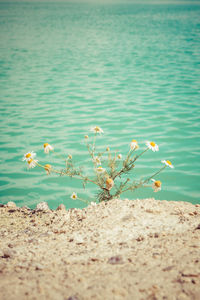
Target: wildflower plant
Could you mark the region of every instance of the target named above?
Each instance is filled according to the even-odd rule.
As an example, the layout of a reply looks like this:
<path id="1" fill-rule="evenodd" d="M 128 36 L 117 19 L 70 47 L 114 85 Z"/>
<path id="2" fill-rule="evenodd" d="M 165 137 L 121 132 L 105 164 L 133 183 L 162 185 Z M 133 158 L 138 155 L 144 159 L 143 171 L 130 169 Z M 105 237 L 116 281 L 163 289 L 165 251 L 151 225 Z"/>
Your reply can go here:
<path id="1" fill-rule="evenodd" d="M 146 148 L 138 154 L 139 147 L 138 142 L 134 139 L 130 142 L 128 151 L 126 155 L 117 152 L 116 150 L 113 154 L 108 146 L 104 152 L 97 152 L 96 142 L 98 135 L 103 134 L 103 131 L 100 127 L 96 126 L 90 129 L 93 136 L 90 140 L 89 135 L 85 135 L 84 139 L 93 168 L 94 174 L 93 176 L 88 176 L 84 174 L 82 167 L 77 167 L 70 153 L 66 157 L 58 154 L 65 162 L 65 166 L 60 170 L 54 167 L 50 164 L 45 164 L 47 165 L 40 164 L 36 158 L 36 153 L 32 151 L 25 154 L 23 160 L 27 162 L 28 169 L 33 168 L 37 166 L 45 170 L 47 175 L 50 175 L 54 173 L 59 175 L 78 178 L 82 181 L 84 189 L 88 182 L 97 186 L 99 190 L 97 196 L 97 202 L 108 201 L 114 198 L 118 198 L 122 193 L 135 190 L 142 187 L 152 187 L 154 192 L 160 191 L 162 183 L 159 179 L 153 179 L 167 167 L 175 168 L 169 160 L 163 160 L 161 161 L 164 165 L 156 172 L 145 179 L 136 180 L 132 180 L 131 177 L 138 160 L 142 156 L 148 151 L 156 152 L 159 151 L 159 147 L 154 141 L 146 141 Z M 46 143 L 43 145 L 45 154 L 51 153 L 56 154 L 54 147 Z M 79 197 L 76 192 L 73 192 L 70 199 L 82 201 L 88 204 L 89 202 Z M 126 178 L 128 174 L 130 178 Z"/>

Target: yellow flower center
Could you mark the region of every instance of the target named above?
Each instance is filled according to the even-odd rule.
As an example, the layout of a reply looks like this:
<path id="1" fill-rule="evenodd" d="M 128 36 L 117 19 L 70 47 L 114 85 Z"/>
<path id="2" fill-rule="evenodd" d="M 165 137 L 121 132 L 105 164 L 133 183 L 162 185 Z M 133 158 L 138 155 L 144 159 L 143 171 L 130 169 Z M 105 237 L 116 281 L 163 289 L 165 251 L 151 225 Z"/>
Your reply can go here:
<path id="1" fill-rule="evenodd" d="M 73 195 L 72 198 L 75 199 L 76 199 L 76 195 Z"/>
<path id="2" fill-rule="evenodd" d="M 50 144 L 46 143 L 44 144 L 44 148 L 45 148 Z"/>
<path id="3" fill-rule="evenodd" d="M 109 178 L 106 180 L 106 184 L 112 184 L 113 182 L 112 178 Z"/>
<path id="4" fill-rule="evenodd" d="M 95 128 L 95 131 L 99 132 L 100 130 L 100 129 L 97 125 Z"/>
<path id="5" fill-rule="evenodd" d="M 158 180 L 154 182 L 154 185 L 159 188 L 161 187 L 161 181 Z"/>
<path id="6" fill-rule="evenodd" d="M 29 153 L 26 155 L 26 159 L 27 158 L 31 157 L 31 153 Z"/>
<path id="7" fill-rule="evenodd" d="M 49 171 L 51 169 L 51 165 L 50 164 L 46 164 L 44 168 L 45 168 L 46 171 Z"/>
<path id="8" fill-rule="evenodd" d="M 33 159 L 29 159 L 31 160 L 28 160 L 28 164 L 31 164 L 33 161 Z"/>
<path id="9" fill-rule="evenodd" d="M 137 143 L 137 141 L 133 139 L 131 142 L 133 143 Z"/>
<path id="10" fill-rule="evenodd" d="M 150 144 L 153 148 L 154 147 L 157 145 L 153 142 L 150 142 Z"/>
<path id="11" fill-rule="evenodd" d="M 166 160 L 167 164 L 172 165 L 172 163 L 168 160 Z"/>

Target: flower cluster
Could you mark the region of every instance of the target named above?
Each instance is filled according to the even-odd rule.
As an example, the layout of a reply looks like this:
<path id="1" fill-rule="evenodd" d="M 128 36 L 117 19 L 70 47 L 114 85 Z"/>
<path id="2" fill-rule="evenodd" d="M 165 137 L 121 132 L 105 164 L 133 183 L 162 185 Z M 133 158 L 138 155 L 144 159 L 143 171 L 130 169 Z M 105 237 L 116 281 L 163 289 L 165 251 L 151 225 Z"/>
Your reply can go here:
<path id="1" fill-rule="evenodd" d="M 24 154 L 23 161 L 26 161 L 29 169 L 37 166 L 41 167 L 45 170 L 47 175 L 54 173 L 72 177 L 76 177 L 82 180 L 84 187 L 89 181 L 99 187 L 99 191 L 98 198 L 99 202 L 103 201 L 107 201 L 113 198 L 119 197 L 123 193 L 127 191 L 133 191 L 143 186 L 151 186 L 154 192 L 160 191 L 162 184 L 160 180 L 154 178 L 167 167 L 174 168 L 173 164 L 168 160 L 164 160 L 160 161 L 165 165 L 159 169 L 159 170 L 149 177 L 138 181 L 134 180 L 132 182 L 130 178 L 123 179 L 123 175 L 131 172 L 135 167 L 137 160 L 149 150 L 155 152 L 159 151 L 159 146 L 153 141 L 146 141 L 146 148 L 140 153 L 136 155 L 135 152 L 140 148 L 136 139 L 132 139 L 129 145 L 128 152 L 126 155 L 117 152 L 116 150 L 114 154 L 108 146 L 102 153 L 96 153 L 96 136 L 105 132 L 98 126 L 93 126 L 90 131 L 94 133 L 93 140 L 89 141 L 90 139 L 88 135 L 85 135 L 85 141 L 94 169 L 94 177 L 90 177 L 83 174 L 80 168 L 75 167 L 71 154 L 64 156 L 57 154 L 54 149 L 50 144 L 46 143 L 43 146 L 45 155 L 50 152 L 64 159 L 66 167 L 61 170 L 56 170 L 50 163 L 43 165 L 38 163 L 35 152 L 29 152 Z M 78 200 L 88 203 L 87 201 L 78 197 L 76 192 L 72 192 L 71 199 Z M 147 185 L 150 183 L 151 181 L 151 185 Z"/>
<path id="2" fill-rule="evenodd" d="M 32 152 L 26 152 L 28 153 L 24 154 L 23 161 L 26 161 L 28 164 L 28 169 L 33 168 L 37 165 L 38 161 L 38 160 L 35 159 L 36 155 L 36 153 Z"/>

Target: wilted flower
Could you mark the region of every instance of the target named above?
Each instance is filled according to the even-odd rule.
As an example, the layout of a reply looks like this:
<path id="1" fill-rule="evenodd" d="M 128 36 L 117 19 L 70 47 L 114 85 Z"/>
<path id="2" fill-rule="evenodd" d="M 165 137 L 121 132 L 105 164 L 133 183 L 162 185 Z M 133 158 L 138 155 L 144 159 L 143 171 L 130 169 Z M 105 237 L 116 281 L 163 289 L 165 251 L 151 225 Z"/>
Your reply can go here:
<path id="1" fill-rule="evenodd" d="M 92 127 L 91 130 L 92 132 L 97 133 L 103 133 L 103 131 L 100 127 L 96 126 L 94 127 Z"/>
<path id="2" fill-rule="evenodd" d="M 110 151 L 110 148 L 108 147 L 107 146 L 106 151 Z"/>
<path id="3" fill-rule="evenodd" d="M 44 146 L 44 151 L 45 153 L 49 153 L 49 151 L 53 151 L 54 148 L 50 145 L 47 143 L 45 143 Z"/>
<path id="4" fill-rule="evenodd" d="M 31 158 L 31 159 L 28 160 L 28 166 L 29 170 L 30 168 L 34 168 L 37 164 L 38 160 L 35 160 Z"/>
<path id="5" fill-rule="evenodd" d="M 108 190 L 112 189 L 113 185 L 114 187 L 114 182 L 112 178 L 108 177 L 106 181 L 106 187 Z"/>
<path id="6" fill-rule="evenodd" d="M 105 169 L 100 166 L 97 168 L 96 169 L 97 173 L 101 174 L 101 173 L 105 172 Z"/>
<path id="7" fill-rule="evenodd" d="M 46 170 L 48 176 L 50 174 L 52 167 L 50 164 L 46 164 L 44 167 L 45 171 Z"/>
<path id="8" fill-rule="evenodd" d="M 132 140 L 130 144 L 131 151 L 132 150 L 137 150 L 139 148 L 138 143 L 136 140 Z"/>
<path id="9" fill-rule="evenodd" d="M 29 152 L 25 154 L 24 153 L 23 161 L 29 161 L 30 159 L 34 159 L 36 155 L 37 154 L 33 152 Z"/>
<path id="10" fill-rule="evenodd" d="M 99 157 L 97 156 L 93 158 L 93 162 L 98 165 L 101 165 L 101 161 Z"/>
<path id="11" fill-rule="evenodd" d="M 72 155 L 70 153 L 68 156 L 69 159 L 72 159 Z"/>
<path id="12" fill-rule="evenodd" d="M 119 160 L 122 159 L 122 154 L 118 154 L 117 157 Z"/>
<path id="13" fill-rule="evenodd" d="M 89 138 L 88 135 L 85 135 L 84 138 L 87 139 Z"/>
<path id="14" fill-rule="evenodd" d="M 154 192 L 157 192 L 161 190 L 161 186 L 162 184 L 160 180 L 157 180 L 151 179 L 153 182 L 152 187 L 154 190 Z"/>
<path id="15" fill-rule="evenodd" d="M 153 151 L 154 152 L 159 151 L 159 148 L 157 144 L 153 142 L 148 142 L 150 141 L 146 142 L 147 147 Z"/>
<path id="16" fill-rule="evenodd" d="M 71 199 L 76 200 L 77 199 L 77 195 L 74 191 L 71 196 Z"/>
<path id="17" fill-rule="evenodd" d="M 171 167 L 169 168 L 174 168 L 174 167 L 170 161 L 168 160 L 162 160 L 161 162 L 165 164 L 165 165 Z"/>

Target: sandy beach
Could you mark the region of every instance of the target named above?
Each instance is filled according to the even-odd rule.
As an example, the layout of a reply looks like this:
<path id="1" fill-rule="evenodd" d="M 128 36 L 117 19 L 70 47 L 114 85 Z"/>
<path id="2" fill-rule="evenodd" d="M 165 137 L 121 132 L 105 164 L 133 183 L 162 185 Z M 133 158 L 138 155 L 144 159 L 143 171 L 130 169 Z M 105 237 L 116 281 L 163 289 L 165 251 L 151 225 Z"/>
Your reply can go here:
<path id="1" fill-rule="evenodd" d="M 159 201 L 154 199 L 134 200 L 116 200 L 91 206 L 83 210 L 75 209 L 67 210 L 61 205 L 57 210 L 52 211 L 44 204 L 40 204 L 34 211 L 25 207 L 17 208 L 12 202 L 0 207 L 0 300 L 54 299 L 58 300 L 123 299 L 127 300 L 148 299 L 166 299 L 171 300 L 200 299 L 200 206 L 185 202 L 177 202 Z"/>

